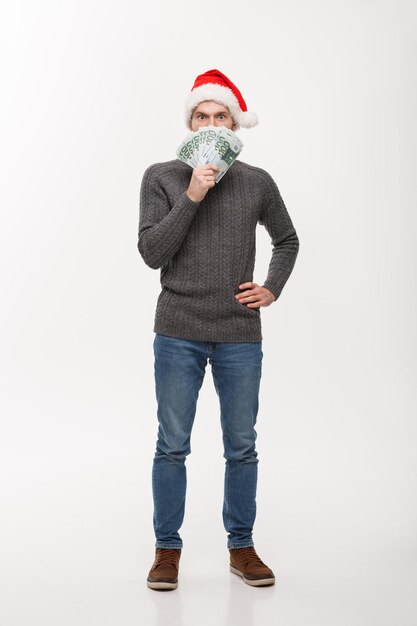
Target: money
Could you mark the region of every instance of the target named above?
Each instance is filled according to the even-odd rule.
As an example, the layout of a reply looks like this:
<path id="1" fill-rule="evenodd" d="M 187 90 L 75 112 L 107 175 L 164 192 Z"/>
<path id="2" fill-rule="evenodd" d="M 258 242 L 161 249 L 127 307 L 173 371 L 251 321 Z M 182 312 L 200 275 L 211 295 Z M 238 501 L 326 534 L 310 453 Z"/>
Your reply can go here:
<path id="1" fill-rule="evenodd" d="M 214 164 L 220 169 L 215 175 L 215 183 L 219 182 L 220 180 L 234 162 L 241 151 L 244 144 L 234 132 L 225 127 L 205 126 L 196 131 L 189 133 L 177 149 L 176 154 L 179 159 L 193 168 L 210 163 Z"/>

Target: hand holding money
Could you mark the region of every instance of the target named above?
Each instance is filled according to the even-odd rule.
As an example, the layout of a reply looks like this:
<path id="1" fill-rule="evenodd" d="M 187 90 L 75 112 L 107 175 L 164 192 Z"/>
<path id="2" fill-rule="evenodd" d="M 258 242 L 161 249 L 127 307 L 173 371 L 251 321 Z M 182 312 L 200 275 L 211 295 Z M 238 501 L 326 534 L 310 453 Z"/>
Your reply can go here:
<path id="1" fill-rule="evenodd" d="M 215 185 L 215 176 L 219 169 L 219 168 L 211 163 L 194 168 L 190 183 L 186 193 L 193 202 L 200 202 L 203 200 L 209 189 Z"/>
<path id="2" fill-rule="evenodd" d="M 218 183 L 222 177 L 234 162 L 242 149 L 243 143 L 235 133 L 226 127 L 204 126 L 195 131 L 188 134 L 185 139 L 178 148 L 176 154 L 179 159 L 193 168 L 199 168 L 205 165 L 212 165 L 216 166 L 215 177 L 214 183 Z"/>

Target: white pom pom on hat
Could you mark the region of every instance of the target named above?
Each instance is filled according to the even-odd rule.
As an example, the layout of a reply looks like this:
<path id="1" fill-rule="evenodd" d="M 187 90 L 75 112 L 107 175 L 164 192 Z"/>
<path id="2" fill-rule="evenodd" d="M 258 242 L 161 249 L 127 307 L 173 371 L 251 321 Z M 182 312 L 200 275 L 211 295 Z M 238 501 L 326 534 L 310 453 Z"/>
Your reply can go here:
<path id="1" fill-rule="evenodd" d="M 200 75 L 196 78 L 191 91 L 186 100 L 185 107 L 185 118 L 187 127 L 191 129 L 191 119 L 192 113 L 196 106 L 203 101 L 212 100 L 223 104 L 227 106 L 235 122 L 235 131 L 241 127 L 246 128 L 250 128 L 258 124 L 259 120 L 256 114 L 252 112 L 248 112 L 246 103 L 237 87 L 221 72 L 215 68 Z"/>

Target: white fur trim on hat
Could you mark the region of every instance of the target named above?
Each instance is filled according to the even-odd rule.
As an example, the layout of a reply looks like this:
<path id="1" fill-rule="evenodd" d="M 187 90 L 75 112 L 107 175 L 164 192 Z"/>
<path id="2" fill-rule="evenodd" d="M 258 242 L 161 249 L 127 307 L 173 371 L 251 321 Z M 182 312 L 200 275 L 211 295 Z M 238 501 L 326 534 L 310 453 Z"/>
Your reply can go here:
<path id="1" fill-rule="evenodd" d="M 241 110 L 237 99 L 233 92 L 227 87 L 212 83 L 207 83 L 192 90 L 187 97 L 185 105 L 185 119 L 187 127 L 191 129 L 191 117 L 194 110 L 198 104 L 204 101 L 215 101 L 224 104 L 228 108 L 235 123 L 235 131 L 241 127 L 248 128 L 255 126 L 258 122 L 258 118 L 256 114 Z"/>

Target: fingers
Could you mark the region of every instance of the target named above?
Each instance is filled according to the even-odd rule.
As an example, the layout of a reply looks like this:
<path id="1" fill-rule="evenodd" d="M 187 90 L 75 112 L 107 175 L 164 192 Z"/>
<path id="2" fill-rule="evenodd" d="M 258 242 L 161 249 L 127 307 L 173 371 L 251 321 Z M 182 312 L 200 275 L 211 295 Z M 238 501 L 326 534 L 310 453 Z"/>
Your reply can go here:
<path id="1" fill-rule="evenodd" d="M 258 298 L 261 292 L 261 287 L 255 283 L 247 282 L 238 286 L 242 291 L 235 296 L 239 302 L 248 302 Z"/>
<path id="2" fill-rule="evenodd" d="M 263 306 L 269 306 L 275 299 L 274 295 L 267 289 L 265 287 L 261 287 L 255 283 L 244 283 L 238 286 L 241 289 L 246 289 L 235 296 L 236 300 L 240 303 L 245 305 L 249 308 L 257 308 Z"/>
<path id="3" fill-rule="evenodd" d="M 207 163 L 207 164 L 200 165 L 193 169 L 196 171 L 200 171 L 211 170 L 217 172 L 219 171 L 219 168 L 215 165 L 211 163 Z"/>
<path id="4" fill-rule="evenodd" d="M 213 186 L 215 183 L 215 173 L 219 172 L 219 168 L 212 164 L 208 164 L 195 168 L 193 174 L 194 178 L 198 180 L 201 184 L 210 183 L 210 186 Z"/>
<path id="5" fill-rule="evenodd" d="M 201 202 L 204 198 L 210 188 L 214 187 L 216 181 L 215 178 L 215 173 L 220 171 L 218 167 L 213 164 L 209 163 L 194 168 L 188 189 L 187 190 L 187 194 L 190 198 L 192 200 L 196 202 Z"/>
<path id="6" fill-rule="evenodd" d="M 216 166 L 212 164 L 206 164 L 195 168 L 193 174 L 197 177 L 206 177 L 214 179 L 215 177 L 215 173 L 219 172 L 219 168 Z"/>

